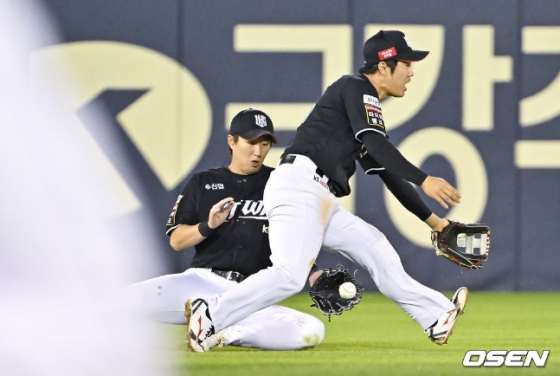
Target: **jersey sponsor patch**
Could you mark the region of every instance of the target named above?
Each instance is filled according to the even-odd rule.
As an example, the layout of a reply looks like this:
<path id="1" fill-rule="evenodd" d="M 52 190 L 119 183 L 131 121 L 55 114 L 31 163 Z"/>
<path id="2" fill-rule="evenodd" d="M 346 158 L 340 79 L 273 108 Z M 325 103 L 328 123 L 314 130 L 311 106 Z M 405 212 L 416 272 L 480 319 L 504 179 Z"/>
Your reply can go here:
<path id="1" fill-rule="evenodd" d="M 365 104 L 366 117 L 369 125 L 375 126 L 384 129 L 384 124 L 381 109 L 380 107 L 369 104 Z"/>
<path id="2" fill-rule="evenodd" d="M 224 188 L 224 184 L 220 183 L 214 183 L 212 184 L 207 184 L 205 185 L 205 189 L 210 190 L 223 190 Z"/>
<path id="3" fill-rule="evenodd" d="M 170 215 L 167 221 L 167 225 L 170 226 L 174 226 L 175 224 L 175 220 L 178 208 L 180 202 L 183 197 L 183 195 L 179 195 Z"/>
<path id="4" fill-rule="evenodd" d="M 374 96 L 364 94 L 363 97 L 363 102 L 366 104 L 371 104 L 375 106 L 380 107 L 380 103 L 379 99 Z"/>

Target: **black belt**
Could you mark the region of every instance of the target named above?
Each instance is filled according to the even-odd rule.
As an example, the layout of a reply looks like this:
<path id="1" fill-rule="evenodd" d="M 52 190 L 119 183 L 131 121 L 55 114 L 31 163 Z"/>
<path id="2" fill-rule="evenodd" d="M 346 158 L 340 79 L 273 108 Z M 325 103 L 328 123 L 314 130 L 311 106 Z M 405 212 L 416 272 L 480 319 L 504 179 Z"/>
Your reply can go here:
<path id="1" fill-rule="evenodd" d="M 212 269 L 211 271 L 215 274 L 224 278 L 227 280 L 235 281 L 236 282 L 241 282 L 247 278 L 248 277 L 240 273 L 233 271 L 225 271 Z"/>
<path id="2" fill-rule="evenodd" d="M 295 160 L 298 155 L 288 154 L 290 155 L 285 155 L 281 157 L 279 164 L 279 165 L 286 164 L 293 164 Z M 327 182 L 327 185 L 329 190 L 332 194 L 336 196 L 336 190 L 334 185 L 329 178 Z M 321 169 L 317 167 L 315 171 L 316 174 L 323 178 L 325 177 L 325 175 Z"/>

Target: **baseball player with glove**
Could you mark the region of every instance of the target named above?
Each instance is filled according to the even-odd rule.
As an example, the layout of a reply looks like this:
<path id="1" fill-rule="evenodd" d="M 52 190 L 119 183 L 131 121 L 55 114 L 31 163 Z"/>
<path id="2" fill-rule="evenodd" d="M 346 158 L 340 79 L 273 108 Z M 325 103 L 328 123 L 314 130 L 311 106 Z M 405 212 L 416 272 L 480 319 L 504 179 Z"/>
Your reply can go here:
<path id="1" fill-rule="evenodd" d="M 343 76 L 328 87 L 297 131 L 294 139 L 283 155 L 276 170 L 271 174 L 264 193 L 264 203 L 270 226 L 269 233 L 273 266 L 255 274 L 225 293 L 208 298 L 198 298 L 187 301 L 186 312 L 191 318 L 189 327 L 190 347 L 196 351 L 207 351 L 209 347 L 202 345 L 208 336 L 221 330 L 255 312 L 300 291 L 304 284 L 309 271 L 322 246 L 336 250 L 368 271 L 381 292 L 401 307 L 424 331 L 431 341 L 440 345 L 446 343 L 457 320 L 464 311 L 469 291 L 464 287 L 459 288 L 450 300 L 440 293 L 417 282 L 405 272 L 397 253 L 387 239 L 378 229 L 342 208 L 339 198 L 350 194 L 349 178 L 355 173 L 355 161 L 359 162 L 366 174 L 379 176 L 391 192 L 406 208 L 429 226 L 439 239 L 447 239 L 446 230 L 450 222 L 435 215 L 424 203 L 410 183 L 422 188 L 425 194 L 438 202 L 445 208 L 459 204 L 461 196 L 457 190 L 443 179 L 430 176 L 409 162 L 388 140 L 380 102 L 387 97 L 403 97 L 414 73 L 410 62 L 423 60 L 429 51 L 412 50 L 402 31 L 381 31 L 366 41 L 364 51 L 365 64 L 357 74 Z M 452 249 L 454 245 L 438 242 L 445 249 Z"/>
<path id="2" fill-rule="evenodd" d="M 239 113 L 232 121 L 228 141 L 232 158 L 229 166 L 212 169 L 195 174 L 179 196 L 166 225 L 172 247 L 178 251 L 194 246 L 196 252 L 190 268 L 183 273 L 163 276 L 129 286 L 125 291 L 125 298 L 131 310 L 155 321 L 172 324 L 186 324 L 184 313 L 185 302 L 195 296 L 208 297 L 227 291 L 258 271 L 271 266 L 268 233 L 268 223 L 263 206 L 263 191 L 272 169 L 262 164 L 272 145 L 276 140 L 271 119 L 263 112 L 253 109 L 249 109 Z M 218 332 L 209 339 L 213 346 L 233 345 L 271 350 L 293 350 L 316 346 L 324 339 L 324 324 L 316 317 L 274 304 L 247 316 Z M 315 287 L 313 291 L 328 300 L 333 298 L 325 288 L 334 288 L 338 294 L 339 285 L 348 281 L 340 276 L 349 275 L 342 267 L 336 277 L 326 271 L 314 270 L 309 280 Z M 326 314 L 339 314 L 344 310 L 350 309 L 359 302 L 361 295 L 346 299 L 340 299 L 334 310 L 321 311 Z M 362 288 L 354 281 L 358 292 Z"/>

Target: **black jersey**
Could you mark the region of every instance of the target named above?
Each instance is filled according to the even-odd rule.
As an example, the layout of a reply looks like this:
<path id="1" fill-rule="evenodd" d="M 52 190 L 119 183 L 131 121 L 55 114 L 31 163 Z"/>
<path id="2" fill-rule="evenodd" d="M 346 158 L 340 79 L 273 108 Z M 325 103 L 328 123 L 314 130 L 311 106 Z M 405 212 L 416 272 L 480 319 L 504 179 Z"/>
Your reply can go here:
<path id="1" fill-rule="evenodd" d="M 367 78 L 361 75 L 347 75 L 342 77 L 329 86 L 302 124 L 297 129 L 296 135 L 292 143 L 286 150 L 284 154 L 302 154 L 313 160 L 316 164 L 336 186 L 337 196 L 341 197 L 350 194 L 348 180 L 355 172 L 355 160 L 365 155 L 365 148 L 359 137 L 361 133 L 368 131 L 379 132 L 386 137 L 386 133 L 377 91 Z"/>
<path id="2" fill-rule="evenodd" d="M 233 270 L 248 276 L 264 268 L 271 266 L 268 233 L 268 223 L 263 205 L 263 194 L 266 183 L 273 168 L 263 166 L 258 173 L 251 175 L 240 175 L 232 172 L 226 167 L 212 169 L 195 174 L 190 180 L 178 199 L 168 220 L 166 226 L 168 235 L 181 224 L 194 225 L 207 220 L 210 209 L 214 204 L 227 197 L 233 197 L 235 201 L 234 207 L 223 224 L 218 227 L 211 235 L 195 246 L 195 255 L 192 261 L 191 267 L 212 268 L 229 271 Z"/>

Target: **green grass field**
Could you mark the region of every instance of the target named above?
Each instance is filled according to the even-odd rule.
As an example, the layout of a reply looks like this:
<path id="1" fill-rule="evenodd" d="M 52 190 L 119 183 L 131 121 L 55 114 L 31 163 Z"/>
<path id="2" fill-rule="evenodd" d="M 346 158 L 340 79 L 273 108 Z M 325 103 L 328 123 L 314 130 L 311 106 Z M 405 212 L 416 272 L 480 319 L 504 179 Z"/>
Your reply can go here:
<path id="1" fill-rule="evenodd" d="M 360 305 L 340 316 L 335 316 L 330 324 L 325 318 L 326 334 L 324 342 L 314 349 L 299 351 L 271 352 L 230 347 L 214 350 L 208 353 L 187 353 L 184 341 L 186 327 L 161 325 L 164 330 L 169 332 L 169 344 L 164 350 L 164 355 L 171 368 L 181 374 L 223 376 L 264 375 L 268 376 L 285 375 L 291 376 L 302 375 L 456 375 L 501 374 L 560 375 L 560 294 L 530 293 L 478 293 L 471 293 L 465 313 L 457 323 L 448 345 L 438 346 L 430 342 L 418 325 L 395 304 L 380 294 L 367 294 Z M 533 349 L 542 354 L 542 350 L 551 350 L 546 367 L 514 368 L 463 368 L 462 363 L 465 352 L 476 349 L 493 350 Z M 322 317 L 315 308 L 310 308 L 310 298 L 303 293 L 284 301 L 283 305 Z"/>

